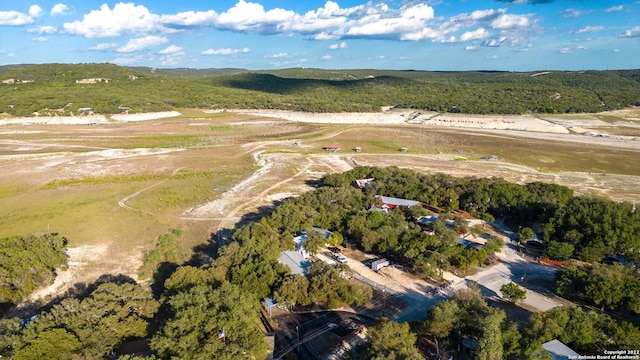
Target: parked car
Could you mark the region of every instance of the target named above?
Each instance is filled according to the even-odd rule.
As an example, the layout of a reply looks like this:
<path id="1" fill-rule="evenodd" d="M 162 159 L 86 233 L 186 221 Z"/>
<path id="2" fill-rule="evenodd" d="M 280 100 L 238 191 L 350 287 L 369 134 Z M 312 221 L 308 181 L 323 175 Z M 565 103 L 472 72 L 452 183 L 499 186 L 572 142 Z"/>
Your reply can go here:
<path id="1" fill-rule="evenodd" d="M 338 255 L 340 256 L 336 256 L 338 257 L 336 258 L 338 262 L 342 263 L 346 263 L 347 262 L 347 258 L 344 256 L 342 255 Z"/>
<path id="2" fill-rule="evenodd" d="M 337 247 L 329 247 L 328 250 L 335 254 L 337 254 L 341 253 L 341 249 Z"/>

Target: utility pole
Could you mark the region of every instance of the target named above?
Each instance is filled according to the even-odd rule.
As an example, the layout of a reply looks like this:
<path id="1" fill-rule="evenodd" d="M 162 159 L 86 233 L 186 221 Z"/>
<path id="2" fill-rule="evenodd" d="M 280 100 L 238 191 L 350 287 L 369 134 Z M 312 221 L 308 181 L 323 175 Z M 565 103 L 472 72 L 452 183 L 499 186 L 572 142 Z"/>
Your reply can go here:
<path id="1" fill-rule="evenodd" d="M 297 352 L 299 355 L 300 351 L 300 343 L 299 328 L 300 327 L 296 326 L 297 340 Z"/>
<path id="2" fill-rule="evenodd" d="M 385 286 L 383 290 L 383 309 L 382 316 L 384 317 L 386 314 L 386 283 Z"/>

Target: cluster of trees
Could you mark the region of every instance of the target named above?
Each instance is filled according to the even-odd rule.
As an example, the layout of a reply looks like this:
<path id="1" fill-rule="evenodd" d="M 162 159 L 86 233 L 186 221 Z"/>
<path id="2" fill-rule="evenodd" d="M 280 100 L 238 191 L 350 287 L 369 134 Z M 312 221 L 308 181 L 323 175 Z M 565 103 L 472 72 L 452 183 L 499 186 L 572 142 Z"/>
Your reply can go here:
<path id="1" fill-rule="evenodd" d="M 580 196 L 571 199 L 552 216 L 540 229 L 544 240 L 550 242 L 554 241 L 573 246 L 574 250 L 573 256 L 588 262 L 598 262 L 602 260 L 609 254 L 624 256 L 628 262 L 640 262 L 640 212 L 636 210 L 635 205 L 627 202 L 619 203 L 602 197 Z"/>
<path id="2" fill-rule="evenodd" d="M 636 314 L 640 314 L 640 280 L 635 269 L 618 265 L 610 265 L 594 263 L 586 266 L 571 264 L 566 271 L 560 272 L 556 281 L 556 293 L 566 297 L 586 301 L 591 304 L 612 310 L 629 311 Z"/>
<path id="3" fill-rule="evenodd" d="M 240 69 L 182 69 L 157 71 L 149 68 L 129 68 L 106 64 L 45 64 L 45 65 L 0 66 L 0 76 L 33 82 L 5 85 L 0 107 L 12 115 L 29 116 L 34 113 L 63 115 L 78 111 L 79 107 L 91 107 L 97 112 L 107 114 L 118 112 L 120 104 L 130 107 L 137 112 L 168 110 L 178 108 L 235 108 L 278 109 L 316 112 L 379 111 L 380 107 L 394 104 L 399 107 L 444 112 L 454 109 L 458 112 L 481 114 L 520 114 L 529 112 L 546 113 L 596 112 L 640 104 L 640 95 L 637 71 L 551 72 L 545 75 L 532 77 L 530 73 L 472 72 L 422 72 L 355 70 L 346 72 L 294 69 L 275 71 L 252 72 Z M 96 84 L 78 84 L 74 81 L 84 78 L 106 78 L 110 81 Z"/>
<path id="4" fill-rule="evenodd" d="M 640 342 L 640 330 L 632 324 L 626 321 L 618 322 L 601 313 L 593 311 L 584 311 L 580 307 L 570 306 L 561 306 L 542 312 L 533 313 L 524 324 L 522 333 L 521 348 L 524 354 L 536 353 L 542 343 L 555 339 L 560 340 L 580 354 L 603 354 L 605 350 L 616 350 L 636 347 Z"/>
<path id="5" fill-rule="evenodd" d="M 109 282 L 100 285 L 85 298 L 67 298 L 26 322 L 16 318 L 0 320 L 0 356 L 23 360 L 50 359 L 93 359 L 106 358 L 112 350 L 131 338 L 145 338 L 149 333 L 149 325 L 161 305 L 153 299 L 149 292 L 134 284 Z"/>
<path id="6" fill-rule="evenodd" d="M 55 278 L 55 270 L 60 267 L 65 266 L 67 261 L 66 249 L 67 239 L 57 234 L 31 234 L 26 236 L 16 236 L 0 239 L 0 314 L 5 309 L 18 303 L 34 291 L 38 287 L 52 283 Z"/>
<path id="7" fill-rule="evenodd" d="M 287 275 L 274 293 L 276 301 L 281 304 L 292 305 L 298 304 L 307 305 L 314 302 L 325 304 L 330 308 L 336 308 L 342 303 L 346 303 L 361 306 L 372 297 L 372 291 L 370 287 L 354 285 L 348 279 L 350 270 L 347 266 L 339 265 L 335 267 L 320 261 L 316 261 L 309 266 L 306 272 L 306 277 L 302 275 Z"/>
<path id="8" fill-rule="evenodd" d="M 351 171 L 340 174 L 332 174 L 325 177 L 325 184 L 336 187 L 346 186 L 356 179 L 373 178 L 377 180 L 364 189 L 365 196 L 380 194 L 417 200 L 425 204 L 449 210 L 463 209 L 479 217 L 490 221 L 498 217 L 507 217 L 513 223 L 527 229 L 531 223 L 541 223 L 540 232 L 547 249 L 547 255 L 555 259 L 564 260 L 572 257 L 591 262 L 600 262 L 610 253 L 625 257 L 628 262 L 640 262 L 640 214 L 632 203 L 620 203 L 592 195 L 573 196 L 573 190 L 560 185 L 535 182 L 522 185 L 511 183 L 499 178 L 454 177 L 442 174 L 422 175 L 410 170 L 394 168 L 359 167 Z"/>
<path id="9" fill-rule="evenodd" d="M 545 312 L 534 312 L 519 330 L 518 324 L 506 318 L 504 310 L 489 306 L 482 298 L 480 290 L 472 285 L 469 289 L 458 292 L 454 299 L 440 303 L 430 309 L 425 320 L 409 324 L 399 324 L 383 320 L 370 328 L 368 342 L 355 351 L 354 359 L 419 359 L 417 347 L 434 358 L 447 359 L 459 349 L 463 348 L 463 339 L 468 338 L 474 339 L 478 346 L 474 359 L 546 359 L 549 355 L 542 349 L 542 344 L 553 339 L 558 339 L 581 354 L 601 354 L 605 351 L 632 347 L 640 342 L 640 330 L 627 322 L 618 323 L 607 316 L 596 312 L 585 312 L 578 307 L 568 306 L 557 307 Z"/>

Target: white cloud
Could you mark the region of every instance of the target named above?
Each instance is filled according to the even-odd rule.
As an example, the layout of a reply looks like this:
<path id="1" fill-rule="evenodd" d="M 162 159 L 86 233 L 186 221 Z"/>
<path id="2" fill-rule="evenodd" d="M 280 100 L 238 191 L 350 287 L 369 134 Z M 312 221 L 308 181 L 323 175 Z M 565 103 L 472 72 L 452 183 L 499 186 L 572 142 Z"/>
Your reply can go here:
<path id="1" fill-rule="evenodd" d="M 486 38 L 489 34 L 490 33 L 483 28 L 480 28 L 473 31 L 466 32 L 461 35 L 460 37 L 460 41 L 467 41 L 480 40 Z"/>
<path id="2" fill-rule="evenodd" d="M 604 26 L 587 26 L 585 27 L 580 29 L 575 33 L 580 34 L 594 32 L 601 31 L 605 29 Z"/>
<path id="3" fill-rule="evenodd" d="M 519 15 L 507 14 L 503 14 L 491 22 L 491 27 L 495 29 L 499 29 L 503 30 L 510 29 L 527 27 L 529 24 L 529 15 Z"/>
<path id="4" fill-rule="evenodd" d="M 330 55 L 323 55 L 322 58 L 322 60 L 331 60 L 333 57 Z"/>
<path id="5" fill-rule="evenodd" d="M 215 19 L 216 27 L 225 29 L 248 32 L 267 33 L 277 33 L 283 30 L 282 24 L 293 21 L 297 16 L 295 12 L 278 8 L 266 11 L 262 5 L 257 3 L 247 2 L 243 0 L 239 0 L 232 8 L 222 13 Z"/>
<path id="6" fill-rule="evenodd" d="M 168 42 L 168 40 L 166 37 L 149 35 L 141 38 L 130 39 L 127 44 L 121 47 L 115 51 L 125 53 L 131 52 L 135 52 L 153 46 Z"/>
<path id="7" fill-rule="evenodd" d="M 81 20 L 63 24 L 65 32 L 91 38 L 115 37 L 127 34 L 144 35 L 164 35 L 192 28 L 206 28 L 247 33 L 292 35 L 299 34 L 313 40 L 336 40 L 353 38 L 390 39 L 413 41 L 430 40 L 436 42 L 474 41 L 488 37 L 491 29 L 510 31 L 507 35 L 512 39 L 527 35 L 520 29 L 527 29 L 535 24 L 532 14 L 507 14 L 507 9 L 486 9 L 461 14 L 448 18 L 436 17 L 432 1 L 402 1 L 399 7 L 394 8 L 385 3 L 370 2 L 352 7 L 343 8 L 336 2 L 329 0 L 322 7 L 303 13 L 281 8 L 266 9 L 262 4 L 245 0 L 239 0 L 224 12 L 209 11 L 190 11 L 171 14 L 154 14 L 144 6 L 119 2 L 111 8 L 106 4 L 85 14 Z M 328 46 L 330 50 L 343 49 L 344 42 Z M 64 4 L 60 4 L 58 11 L 63 11 Z M 216 54 L 214 48 L 207 51 Z"/>
<path id="8" fill-rule="evenodd" d="M 112 10 L 106 3 L 102 5 L 99 10 L 94 10 L 84 15 L 83 20 L 64 24 L 64 29 L 69 33 L 83 36 L 89 38 L 112 37 L 119 36 L 125 33 L 145 33 L 163 30 L 158 21 L 158 16 L 150 13 L 148 9 L 143 6 L 136 6 L 132 3 L 117 3 Z"/>
<path id="9" fill-rule="evenodd" d="M 477 47 L 476 46 L 468 45 L 470 46 L 465 46 L 464 50 L 471 51 L 476 51 L 477 49 Z"/>
<path id="10" fill-rule="evenodd" d="M 40 36 L 33 39 L 33 40 L 37 42 L 45 42 L 49 40 L 48 38 L 43 36 Z"/>
<path id="11" fill-rule="evenodd" d="M 41 16 L 43 12 L 43 9 L 38 5 L 31 5 L 29 8 L 29 15 L 34 18 Z"/>
<path id="12" fill-rule="evenodd" d="M 231 55 L 241 53 L 246 53 L 250 52 L 250 48 L 244 47 L 246 48 L 238 49 L 225 48 L 215 49 L 208 49 L 202 52 L 203 55 Z"/>
<path id="13" fill-rule="evenodd" d="M 507 42 L 508 38 L 505 36 L 500 36 L 502 37 L 490 39 L 484 42 L 484 46 L 491 47 L 498 47 L 503 45 Z"/>
<path id="14" fill-rule="evenodd" d="M 636 38 L 640 37 L 640 26 L 636 26 L 636 27 L 625 30 L 625 32 L 619 35 L 620 37 L 631 38 Z"/>
<path id="15" fill-rule="evenodd" d="M 171 45 L 166 48 L 158 52 L 159 55 L 164 55 L 160 61 L 160 64 L 164 66 L 172 66 L 177 64 L 181 62 L 183 57 L 185 56 L 185 52 L 183 51 L 181 47 L 175 45 Z"/>
<path id="16" fill-rule="evenodd" d="M 338 44 L 331 44 L 329 47 L 329 49 L 334 50 L 341 49 L 345 49 L 349 46 L 348 45 L 346 42 L 342 42 Z"/>
<path id="17" fill-rule="evenodd" d="M 53 6 L 50 11 L 50 16 L 53 16 L 66 15 L 70 14 L 68 6 L 62 3 L 58 3 Z"/>
<path id="18" fill-rule="evenodd" d="M 566 9 L 561 12 L 560 11 L 560 15 L 566 18 L 577 18 L 581 16 L 586 14 L 587 12 L 582 10 L 572 9 Z"/>
<path id="19" fill-rule="evenodd" d="M 112 43 L 101 43 L 89 48 L 91 50 L 97 50 L 101 51 L 102 50 L 106 50 L 117 47 L 117 44 L 114 42 L 110 42 Z"/>
<path id="20" fill-rule="evenodd" d="M 15 11 L 0 11 L 0 26 L 4 25 L 7 26 L 20 26 L 30 24 L 34 22 L 34 18 L 26 14 Z"/>
<path id="21" fill-rule="evenodd" d="M 57 33 L 57 29 L 55 27 L 51 26 L 41 26 L 39 27 L 31 28 L 27 30 L 27 32 L 32 33 L 36 33 L 42 35 L 47 34 L 45 35 L 49 35 Z"/>
<path id="22" fill-rule="evenodd" d="M 265 56 L 265 58 L 285 58 L 289 56 L 289 54 L 285 52 L 281 52 L 276 54 L 270 55 Z"/>
<path id="23" fill-rule="evenodd" d="M 616 12 L 621 11 L 625 8 L 624 7 L 623 5 L 616 5 L 618 6 L 613 6 L 604 10 L 608 13 L 612 12 Z"/>
<path id="24" fill-rule="evenodd" d="M 312 35 L 312 39 L 317 40 L 337 40 L 341 38 L 341 36 L 337 34 L 330 34 L 327 32 L 321 32 L 317 34 L 316 33 L 313 37 Z"/>
<path id="25" fill-rule="evenodd" d="M 184 54 L 181 47 L 175 45 L 171 45 L 166 48 L 158 52 L 158 54 L 162 55 L 173 54 L 181 53 Z"/>
<path id="26" fill-rule="evenodd" d="M 191 11 L 178 13 L 173 15 L 163 15 L 159 17 L 159 22 L 168 26 L 186 27 L 201 26 L 211 26 L 215 24 L 215 20 L 218 15 L 214 10 L 210 10 L 208 11 L 203 11 L 197 12 Z"/>
<path id="27" fill-rule="evenodd" d="M 576 47 L 570 46 L 563 46 L 565 47 L 560 47 L 556 49 L 556 52 L 562 54 L 566 54 L 571 53 L 577 51 L 587 50 L 587 47 L 583 46 L 574 46 Z"/>

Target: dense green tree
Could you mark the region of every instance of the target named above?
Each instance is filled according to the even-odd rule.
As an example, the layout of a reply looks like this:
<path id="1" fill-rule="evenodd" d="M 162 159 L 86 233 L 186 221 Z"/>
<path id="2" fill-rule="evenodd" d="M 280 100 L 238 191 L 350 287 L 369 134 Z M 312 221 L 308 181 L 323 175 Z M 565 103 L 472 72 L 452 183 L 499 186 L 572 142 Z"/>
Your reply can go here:
<path id="1" fill-rule="evenodd" d="M 410 329 L 409 324 L 405 323 L 398 323 L 384 318 L 368 329 L 367 342 L 360 354 L 359 358 L 377 360 L 413 360 L 424 359 L 418 350 L 415 345 L 417 339 L 415 334 Z"/>
<path id="2" fill-rule="evenodd" d="M 275 299 L 279 304 L 290 305 L 294 305 L 299 304 L 306 305 L 311 302 L 308 292 L 309 286 L 309 282 L 305 276 L 297 274 L 287 275 L 280 286 L 275 292 Z"/>
<path id="3" fill-rule="evenodd" d="M 89 296 L 81 300 L 73 298 L 66 299 L 45 312 L 27 325 L 20 335 L 19 340 L 15 346 L 16 354 L 34 354 L 36 344 L 40 344 L 55 336 L 59 336 L 61 343 L 65 344 L 63 349 L 76 349 L 75 340 L 80 342 L 79 358 L 101 358 L 107 356 L 111 350 L 131 338 L 141 338 L 146 336 L 150 320 L 154 316 L 160 305 L 151 296 L 149 292 L 136 285 L 128 283 L 121 284 L 111 283 L 104 283 L 96 288 Z M 62 329 L 66 332 L 52 330 Z M 45 339 L 42 334 L 48 334 Z"/>
<path id="4" fill-rule="evenodd" d="M 599 262 L 608 254 L 615 254 L 626 257 L 628 261 L 640 261 L 640 213 L 636 211 L 634 205 L 629 203 L 618 203 L 604 198 L 591 196 L 578 196 L 569 200 L 565 206 L 559 208 L 555 215 L 549 221 L 549 225 L 543 227 L 543 236 L 546 241 L 559 241 L 574 245 L 577 249 L 577 255 L 580 259 L 592 262 Z"/>
<path id="5" fill-rule="evenodd" d="M 154 336 L 151 343 L 152 347 L 161 358 L 200 359 L 249 359 L 253 358 L 262 359 L 266 357 L 267 353 L 266 343 L 256 324 L 260 316 L 257 299 L 249 293 L 243 292 L 241 288 L 225 282 L 221 287 L 214 289 L 204 286 L 196 286 L 185 292 L 178 293 L 170 298 L 168 302 L 173 314 Z"/>
<path id="6" fill-rule="evenodd" d="M 536 239 L 536 236 L 533 230 L 529 227 L 525 227 L 520 229 L 517 233 L 517 237 L 520 242 L 524 244 L 527 240 Z"/>
<path id="7" fill-rule="evenodd" d="M 638 303 L 636 294 L 640 286 L 640 280 L 637 279 L 634 268 L 626 268 L 619 265 L 592 264 L 587 266 L 574 265 L 570 265 L 567 270 L 559 274 L 556 281 L 556 292 L 560 295 L 578 299 L 582 299 L 597 306 L 606 307 L 612 309 L 626 309 L 638 314 Z"/>
<path id="8" fill-rule="evenodd" d="M 556 338 L 581 353 L 590 354 L 602 354 L 605 349 L 619 349 L 628 346 L 629 341 L 637 341 L 640 337 L 640 330 L 627 322 L 617 323 L 607 316 L 593 311 L 584 311 L 578 307 L 568 306 L 554 308 L 545 312 L 540 312 L 532 314 L 523 328 L 523 342 L 526 346 L 526 352 L 535 353 L 541 344 Z"/>
<path id="9" fill-rule="evenodd" d="M 513 302 L 517 302 L 526 298 L 526 290 L 522 288 L 513 282 L 509 282 L 509 283 L 502 285 L 500 290 L 503 294 L 504 298 L 505 298 Z"/>
<path id="10" fill-rule="evenodd" d="M 355 305 L 359 306 L 364 305 L 365 301 L 371 299 L 372 295 L 371 287 L 352 284 L 341 274 L 341 269 L 327 264 L 320 261 L 316 261 L 307 268 L 307 275 L 309 279 L 309 287 L 308 292 L 309 296 L 312 301 L 325 304 L 330 308 L 335 308 L 339 306 L 343 303 Z"/>
<path id="11" fill-rule="evenodd" d="M 27 360 L 54 359 L 59 360 L 80 359 L 81 350 L 83 346 L 76 336 L 62 328 L 55 328 L 41 332 L 28 344 L 15 353 L 12 359 L 19 360 Z"/>
<path id="12" fill-rule="evenodd" d="M 574 248 L 573 244 L 554 241 L 550 241 L 547 246 L 543 255 L 546 259 L 547 258 L 560 261 L 564 261 L 569 260 L 572 256 L 574 252 Z"/>
<path id="13" fill-rule="evenodd" d="M 40 286 L 52 283 L 55 277 L 55 269 L 65 265 L 67 260 L 66 249 L 67 239 L 57 234 L 45 234 L 39 235 L 32 234 L 25 236 L 17 236 L 0 239 L 0 312 L 5 304 L 16 304 Z"/>
<path id="14" fill-rule="evenodd" d="M 312 254 L 316 253 L 320 250 L 325 247 L 327 240 L 324 233 L 312 229 L 308 229 L 306 233 L 307 233 L 307 237 L 303 244 L 304 247 Z"/>

